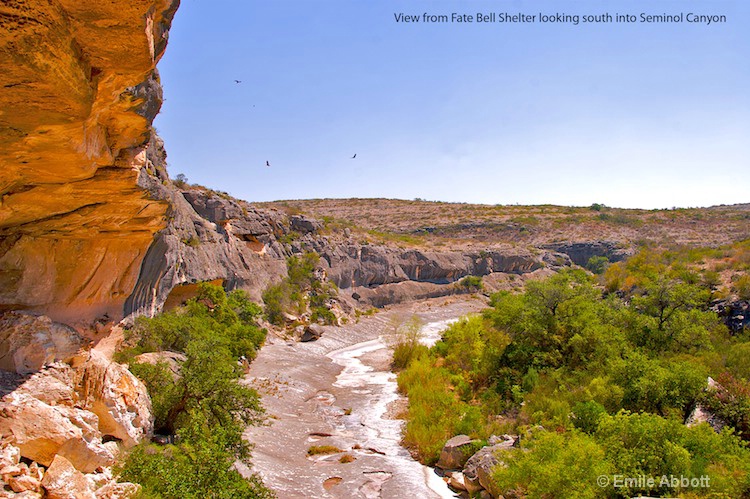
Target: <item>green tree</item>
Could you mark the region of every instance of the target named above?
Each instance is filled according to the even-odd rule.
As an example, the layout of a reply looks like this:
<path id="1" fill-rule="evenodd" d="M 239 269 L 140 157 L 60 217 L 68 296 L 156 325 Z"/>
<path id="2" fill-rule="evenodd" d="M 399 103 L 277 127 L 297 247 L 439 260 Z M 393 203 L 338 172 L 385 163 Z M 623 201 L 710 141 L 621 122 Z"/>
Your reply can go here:
<path id="1" fill-rule="evenodd" d="M 495 467 L 492 478 L 496 494 L 507 495 L 513 493 L 515 497 L 523 497 L 543 499 L 552 498 L 602 498 L 602 489 L 597 484 L 597 477 L 610 475 L 611 471 L 603 450 L 592 437 L 576 431 L 560 434 L 544 431 L 539 431 L 532 434 L 520 450 L 513 449 L 504 452 L 498 457 L 506 465 Z"/>

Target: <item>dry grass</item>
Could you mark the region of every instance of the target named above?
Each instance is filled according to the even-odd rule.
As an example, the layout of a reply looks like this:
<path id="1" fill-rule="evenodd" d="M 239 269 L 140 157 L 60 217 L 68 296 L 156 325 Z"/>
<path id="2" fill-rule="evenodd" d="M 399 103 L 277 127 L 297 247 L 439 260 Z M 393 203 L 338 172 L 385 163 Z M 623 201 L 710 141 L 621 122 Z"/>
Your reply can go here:
<path id="1" fill-rule="evenodd" d="M 408 247 L 436 247 L 453 248 L 476 244 L 502 244 L 536 246 L 565 241 L 607 240 L 626 243 L 648 243 L 658 245 L 719 246 L 750 238 L 750 204 L 742 205 L 662 210 L 620 209 L 602 206 L 570 207 L 549 205 L 527 206 L 505 205 L 486 205 L 383 199 L 317 199 L 259 203 L 255 206 L 277 209 L 291 213 L 303 213 L 324 220 L 332 230 L 347 227 L 354 232 L 359 241 Z"/>
<path id="2" fill-rule="evenodd" d="M 343 450 L 337 447 L 329 445 L 322 445 L 318 446 L 311 446 L 306 453 L 310 456 L 326 454 L 333 454 L 343 452 Z"/>

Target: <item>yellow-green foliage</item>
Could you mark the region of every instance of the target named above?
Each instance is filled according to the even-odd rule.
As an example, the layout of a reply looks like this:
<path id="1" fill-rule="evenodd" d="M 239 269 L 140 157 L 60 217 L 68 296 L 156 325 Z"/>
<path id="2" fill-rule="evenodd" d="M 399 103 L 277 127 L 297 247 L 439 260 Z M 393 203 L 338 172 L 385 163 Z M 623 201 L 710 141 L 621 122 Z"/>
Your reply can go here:
<path id="1" fill-rule="evenodd" d="M 445 440 L 461 432 L 483 437 L 503 420 L 504 430 L 525 434 L 528 428 L 543 425 L 522 439 L 525 452 L 511 451 L 501 458 L 509 466 L 496 472 L 497 489 L 524 497 L 628 497 L 640 494 L 661 496 L 675 492 L 664 488 L 600 489 L 595 480 L 599 474 L 709 476 L 713 488 L 679 491 L 681 496 L 750 497 L 750 453 L 742 439 L 750 440 L 750 366 L 746 336 L 733 336 L 709 306 L 719 276 L 706 261 L 734 259 L 744 253 L 744 245 L 722 250 L 657 252 L 647 249 L 627 261 L 611 265 L 604 274 L 605 289 L 596 286 L 595 278 L 580 270 L 565 270 L 544 281 L 527 283 L 524 293 L 501 292 L 491 296 L 491 309 L 451 326 L 431 351 L 415 360 L 399 375 L 399 387 L 410 396 L 405 439 L 426 462 L 433 462 Z M 719 436 L 705 426 L 686 429 L 684 419 L 699 401 L 729 422 L 730 428 Z M 726 388 L 704 393 L 710 375 Z"/>
<path id="2" fill-rule="evenodd" d="M 338 453 L 343 451 L 337 447 L 329 445 L 323 445 L 319 446 L 310 446 L 307 452 L 309 456 L 325 454 L 333 454 Z"/>
<path id="3" fill-rule="evenodd" d="M 750 275 L 741 275 L 733 282 L 732 287 L 732 291 L 737 294 L 740 299 L 745 300 L 750 300 Z"/>
<path id="4" fill-rule="evenodd" d="M 400 322 L 398 318 L 392 322 L 391 327 L 392 331 L 387 339 L 388 342 L 393 349 L 393 360 L 392 365 L 394 369 L 399 370 L 406 368 L 413 360 L 424 355 L 428 352 L 428 348 L 420 343 L 422 323 L 421 319 L 417 315 L 413 315 L 411 318 L 404 322 Z"/>
<path id="5" fill-rule="evenodd" d="M 463 433 L 473 436 L 484 436 L 479 434 L 483 429 L 481 414 L 478 409 L 460 400 L 452 388 L 451 377 L 446 369 L 433 366 L 432 359 L 425 357 L 416 359 L 399 375 L 398 382 L 399 389 L 409 397 L 408 417 L 404 437 L 404 445 L 417 451 L 421 461 L 431 465 L 435 463 L 446 440 L 454 435 Z"/>
<path id="6" fill-rule="evenodd" d="M 308 306 L 312 309 L 314 320 L 329 324 L 335 323 L 335 315 L 326 308 L 326 304 L 329 300 L 337 295 L 337 287 L 332 283 L 323 283 L 314 277 L 314 270 L 320 258 L 314 251 L 297 256 L 292 256 L 287 259 L 287 277 L 279 283 L 269 286 L 264 292 L 262 297 L 265 305 L 266 318 L 274 325 L 284 325 L 284 313 L 299 315 L 307 311 Z"/>
<path id="7" fill-rule="evenodd" d="M 496 490 L 504 491 L 511 490 L 517 491 L 518 497 L 539 498 L 568 498 L 593 499 L 603 497 L 602 488 L 597 485 L 597 478 L 602 475 L 610 475 L 611 467 L 604 457 L 604 452 L 592 437 L 578 432 L 570 432 L 566 435 L 539 430 L 524 446 L 527 452 L 505 451 L 499 458 L 509 466 L 495 468 L 493 479 Z"/>

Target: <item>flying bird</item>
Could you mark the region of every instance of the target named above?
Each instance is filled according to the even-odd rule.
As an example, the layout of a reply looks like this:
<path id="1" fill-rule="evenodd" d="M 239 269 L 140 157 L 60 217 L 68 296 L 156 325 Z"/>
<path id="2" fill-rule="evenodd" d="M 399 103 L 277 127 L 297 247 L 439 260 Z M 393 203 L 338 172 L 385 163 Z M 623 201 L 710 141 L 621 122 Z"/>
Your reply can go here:
<path id="1" fill-rule="evenodd" d="M 355 159 L 357 155 L 356 152 L 351 158 L 351 159 Z"/>
<path id="2" fill-rule="evenodd" d="M 236 80 L 235 78 L 234 82 L 237 84 L 242 83 L 242 81 L 240 80 Z"/>
<path id="3" fill-rule="evenodd" d="M 269 161 L 266 161 L 266 166 L 269 167 L 270 167 L 270 165 Z"/>

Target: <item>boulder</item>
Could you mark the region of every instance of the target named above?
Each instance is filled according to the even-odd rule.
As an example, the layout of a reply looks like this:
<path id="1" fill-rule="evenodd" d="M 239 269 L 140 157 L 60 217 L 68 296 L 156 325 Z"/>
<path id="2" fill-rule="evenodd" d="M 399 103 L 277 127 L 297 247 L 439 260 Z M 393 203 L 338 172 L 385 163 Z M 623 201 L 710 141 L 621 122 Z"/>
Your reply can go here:
<path id="1" fill-rule="evenodd" d="M 294 215 L 289 218 L 289 221 L 291 230 L 304 234 L 317 231 L 322 227 L 322 224 L 317 220 L 309 218 L 303 215 Z"/>
<path id="2" fill-rule="evenodd" d="M 115 437 L 121 441 L 126 448 L 132 447 L 145 438 L 150 438 L 153 431 L 153 419 L 150 400 L 145 385 L 127 370 L 125 366 L 109 360 L 104 354 L 94 350 L 89 353 L 88 359 L 76 369 L 76 389 L 81 401 L 81 406 L 97 415 L 99 419 L 99 429 L 102 435 Z"/>
<path id="3" fill-rule="evenodd" d="M 15 391 L 16 394 L 26 394 L 49 405 L 63 405 L 71 407 L 75 405 L 78 397 L 73 388 L 73 369 L 68 365 L 61 362 L 57 362 L 34 374 L 20 385 Z"/>
<path id="4" fill-rule="evenodd" d="M 686 426 L 691 427 L 703 423 L 707 423 L 712 429 L 718 433 L 728 424 L 708 409 L 699 403 L 697 403 L 685 421 Z M 710 376 L 707 379 L 707 383 L 706 390 L 719 391 L 724 389 Z"/>
<path id="5" fill-rule="evenodd" d="M 466 435 L 458 435 L 448 440 L 442 450 L 436 466 L 442 469 L 461 469 L 465 463 L 468 457 L 466 454 L 468 446 L 477 442 Z"/>
<path id="6" fill-rule="evenodd" d="M 8 481 L 8 483 L 14 492 L 19 493 L 29 491 L 36 492 L 40 492 L 41 487 L 41 483 L 38 478 L 28 475 L 21 475 L 12 477 Z"/>
<path id="7" fill-rule="evenodd" d="M 317 324 L 311 324 L 305 328 L 300 340 L 302 342 L 316 341 L 322 336 L 325 330 L 323 327 Z"/>
<path id="8" fill-rule="evenodd" d="M 102 442 L 97 427 L 98 420 L 94 414 L 82 409 L 62 406 L 51 406 L 26 394 L 12 393 L 4 398 L 0 406 L 0 433 L 5 438 L 9 438 L 19 449 L 22 456 L 47 466 L 52 463 L 56 455 L 63 457 L 81 471 L 90 472 L 100 467 L 112 465 L 115 460 L 114 455 Z"/>
<path id="9" fill-rule="evenodd" d="M 23 469 L 21 465 L 17 464 L 3 467 L 0 471 L 0 476 L 4 482 L 8 482 L 12 477 L 18 476 L 23 474 Z"/>
<path id="10" fill-rule="evenodd" d="M 88 483 L 89 490 L 95 491 L 114 481 L 111 468 L 104 468 L 101 472 L 86 474 L 85 477 Z"/>
<path id="11" fill-rule="evenodd" d="M 63 457 L 58 455 L 54 459 L 52 463 L 46 472 L 41 482 L 42 486 L 46 492 L 46 498 L 51 499 L 96 499 L 94 493 L 89 490 L 88 483 L 84 475 L 73 466 L 68 460 Z"/>
<path id="12" fill-rule="evenodd" d="M 464 478 L 463 473 L 459 472 L 447 473 L 446 475 L 448 478 L 448 483 L 447 481 L 448 486 L 455 490 L 461 491 L 465 491 L 467 490 L 464 482 Z"/>
<path id="13" fill-rule="evenodd" d="M 469 458 L 463 468 L 464 482 L 467 490 L 473 494 L 485 489 L 497 496 L 497 492 L 493 491 L 491 477 L 493 468 L 502 463 L 497 455 L 499 451 L 511 449 L 516 447 L 518 443 L 518 436 L 503 435 L 502 437 L 491 437 L 490 441 L 498 442 L 493 445 L 485 446 Z"/>
<path id="14" fill-rule="evenodd" d="M 11 497 L 14 499 L 42 499 L 42 495 L 40 492 L 27 491 L 12 495 L 7 497 Z M 1 496 L 2 492 L 0 492 L 0 498 L 6 497 L 2 495 Z"/>
<path id="15" fill-rule="evenodd" d="M 47 316 L 36 316 L 15 312 L 9 312 L 0 317 L 0 369 L 16 372 L 20 374 L 28 374 L 38 371 L 46 365 L 56 361 L 66 361 L 72 358 L 87 342 L 73 329 L 65 325 L 54 322 Z"/>

